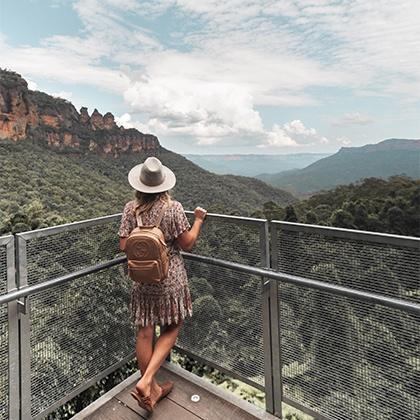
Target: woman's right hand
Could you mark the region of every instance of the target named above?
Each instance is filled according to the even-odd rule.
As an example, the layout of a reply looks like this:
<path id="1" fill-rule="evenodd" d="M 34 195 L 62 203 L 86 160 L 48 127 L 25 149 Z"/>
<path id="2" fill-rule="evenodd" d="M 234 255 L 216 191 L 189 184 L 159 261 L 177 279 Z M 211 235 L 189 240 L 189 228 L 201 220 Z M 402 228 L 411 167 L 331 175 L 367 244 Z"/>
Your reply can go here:
<path id="1" fill-rule="evenodd" d="M 196 207 L 195 211 L 194 209 L 194 214 L 195 218 L 200 220 L 204 221 L 205 218 L 207 214 L 207 210 L 201 207 Z"/>

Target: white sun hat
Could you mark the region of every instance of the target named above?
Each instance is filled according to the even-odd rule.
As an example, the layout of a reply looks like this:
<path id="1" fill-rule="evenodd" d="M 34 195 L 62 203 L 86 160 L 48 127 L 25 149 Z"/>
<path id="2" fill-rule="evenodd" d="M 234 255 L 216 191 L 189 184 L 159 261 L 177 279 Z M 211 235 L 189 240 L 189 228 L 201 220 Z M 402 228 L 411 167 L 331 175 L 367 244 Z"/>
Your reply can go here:
<path id="1" fill-rule="evenodd" d="M 176 183 L 176 178 L 174 172 L 170 169 L 162 164 L 160 160 L 155 157 L 148 157 L 144 162 L 133 167 L 128 174 L 128 180 L 131 186 L 136 190 L 147 193 L 154 193 L 163 192 L 172 189 Z"/>

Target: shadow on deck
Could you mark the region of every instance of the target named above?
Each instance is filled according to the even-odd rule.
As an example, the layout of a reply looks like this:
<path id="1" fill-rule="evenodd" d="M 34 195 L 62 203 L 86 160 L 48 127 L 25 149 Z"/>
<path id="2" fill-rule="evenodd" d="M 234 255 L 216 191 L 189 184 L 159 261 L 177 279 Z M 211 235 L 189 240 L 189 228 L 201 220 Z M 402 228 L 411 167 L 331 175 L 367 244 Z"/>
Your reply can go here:
<path id="1" fill-rule="evenodd" d="M 149 413 L 140 407 L 130 394 L 140 376 L 139 372 L 134 374 L 102 396 L 97 400 L 73 417 L 73 420 L 87 419 L 92 420 L 119 419 L 123 420 L 146 419 L 151 418 L 155 420 L 197 420 L 201 419 L 212 420 L 222 419 L 226 420 L 235 419 L 252 420 L 257 419 L 278 420 L 278 418 L 229 392 L 222 389 L 202 378 L 172 363 L 165 361 L 156 376 L 157 380 L 161 382 L 169 379 L 174 381 L 174 387 L 171 393 L 157 404 L 153 413 Z M 191 401 L 191 395 L 200 395 L 200 400 L 196 402 Z"/>

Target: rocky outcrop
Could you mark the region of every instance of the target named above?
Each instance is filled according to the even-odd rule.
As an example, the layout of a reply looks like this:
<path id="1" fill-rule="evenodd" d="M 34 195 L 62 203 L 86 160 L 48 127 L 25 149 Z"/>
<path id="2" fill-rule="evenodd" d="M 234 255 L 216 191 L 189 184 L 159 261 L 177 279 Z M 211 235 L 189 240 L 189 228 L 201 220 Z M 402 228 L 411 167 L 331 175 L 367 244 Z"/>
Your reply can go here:
<path id="1" fill-rule="evenodd" d="M 127 129 L 117 126 L 113 115 L 109 111 L 103 116 L 96 108 L 90 116 L 86 107 L 82 107 L 79 113 L 71 103 L 63 99 L 53 97 L 42 92 L 28 90 L 27 82 L 18 74 L 0 69 L 0 139 L 9 139 L 15 141 L 30 139 L 61 149 L 66 148 L 78 149 L 79 151 L 90 152 L 117 157 L 121 153 L 147 151 L 159 149 L 160 145 L 156 136 L 149 134 L 144 134 L 135 129 Z"/>
<path id="2" fill-rule="evenodd" d="M 96 108 L 95 108 L 90 118 L 92 130 L 98 130 L 104 129 L 104 125 L 102 113 L 101 115 Z"/>
<path id="3" fill-rule="evenodd" d="M 82 107 L 80 110 L 80 117 L 79 119 L 81 124 L 86 125 L 88 125 L 90 122 L 90 117 L 88 113 L 88 108 L 86 107 Z"/>
<path id="4" fill-rule="evenodd" d="M 107 112 L 103 117 L 103 124 L 104 128 L 110 130 L 116 128 L 117 128 L 117 126 L 115 122 L 113 114 L 109 112 Z"/>

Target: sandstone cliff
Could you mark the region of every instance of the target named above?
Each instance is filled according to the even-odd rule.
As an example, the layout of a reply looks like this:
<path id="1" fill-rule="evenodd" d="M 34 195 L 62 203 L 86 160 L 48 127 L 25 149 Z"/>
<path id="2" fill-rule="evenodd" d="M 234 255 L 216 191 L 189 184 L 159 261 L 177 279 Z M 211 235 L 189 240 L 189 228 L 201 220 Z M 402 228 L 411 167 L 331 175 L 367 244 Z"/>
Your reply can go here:
<path id="1" fill-rule="evenodd" d="M 63 99 L 53 97 L 42 92 L 29 90 L 27 83 L 19 74 L 0 69 L 0 139 L 9 139 L 15 141 L 28 139 L 61 149 L 68 148 L 84 152 L 91 151 L 96 153 L 115 157 L 124 152 L 136 152 L 146 150 L 154 150 L 160 147 L 157 137 L 150 134 L 144 134 L 135 129 L 126 129 L 122 127 L 118 127 L 114 120 L 114 116 L 109 112 L 102 116 L 96 108 L 90 117 L 87 108 L 82 107 L 79 113 L 71 103 Z"/>

